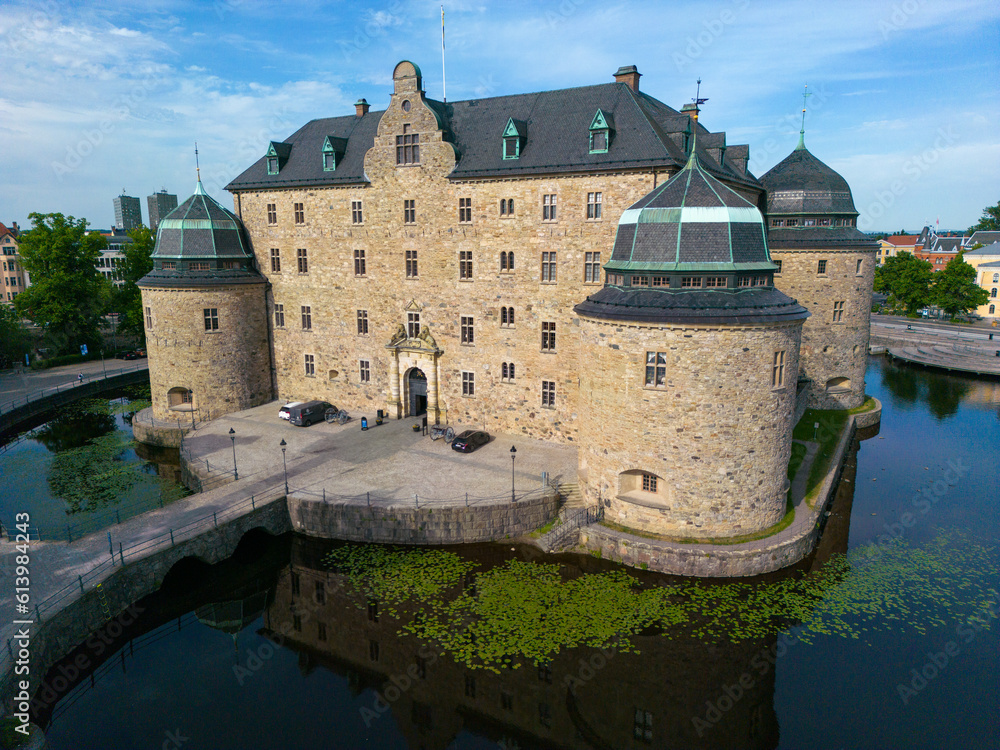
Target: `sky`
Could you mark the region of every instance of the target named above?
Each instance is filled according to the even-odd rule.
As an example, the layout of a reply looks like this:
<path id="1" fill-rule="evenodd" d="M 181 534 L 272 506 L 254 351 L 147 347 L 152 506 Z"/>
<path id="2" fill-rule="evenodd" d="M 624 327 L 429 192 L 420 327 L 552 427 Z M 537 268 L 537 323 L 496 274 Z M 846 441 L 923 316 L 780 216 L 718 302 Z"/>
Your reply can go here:
<path id="1" fill-rule="evenodd" d="M 695 96 L 698 77 L 705 102 L 700 121 L 711 131 L 726 131 L 728 144 L 750 144 L 750 169 L 760 177 L 797 145 L 804 88 L 808 84 L 806 143 L 812 153 L 849 181 L 863 231 L 917 231 L 926 224 L 963 231 L 1000 197 L 1000 6 L 995 0 L 839 0 L 825 3 L 784 0 L 744 0 L 592 3 L 579 0 L 445 3 L 447 94 L 452 101 L 612 82 L 617 67 L 634 63 L 643 75 L 639 88 L 678 110 Z M 353 114 L 353 102 L 364 96 L 376 111 L 388 105 L 393 66 L 405 58 L 420 65 L 428 97 L 442 99 L 440 2 L 413 0 L 279 3 L 267 0 L 4 2 L 0 10 L 0 221 L 29 228 L 28 213 L 61 212 L 105 228 L 113 225 L 113 197 L 122 193 L 139 197 L 147 221 L 146 196 L 164 187 L 183 201 L 195 189 L 194 142 L 198 143 L 203 181 L 209 192 L 227 208 L 234 202 L 224 185 L 263 155 L 269 140 L 283 140 L 313 118 Z"/>

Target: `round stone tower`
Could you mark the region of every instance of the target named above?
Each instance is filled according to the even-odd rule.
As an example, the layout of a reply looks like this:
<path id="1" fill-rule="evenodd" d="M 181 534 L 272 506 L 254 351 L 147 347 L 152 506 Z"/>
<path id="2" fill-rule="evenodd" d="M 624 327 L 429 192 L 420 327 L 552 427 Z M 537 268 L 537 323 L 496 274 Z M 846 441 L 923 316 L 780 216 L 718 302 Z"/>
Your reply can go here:
<path id="1" fill-rule="evenodd" d="M 763 218 L 757 208 L 703 170 L 694 153 L 685 168 L 622 214 L 603 288 L 575 307 L 581 327 L 580 401 L 580 484 L 588 501 L 605 505 L 607 520 L 625 527 L 658 534 L 691 537 L 723 537 L 755 532 L 777 523 L 785 514 L 788 464 L 796 402 L 796 380 L 802 324 L 809 312 L 774 287 Z"/>
<path id="2" fill-rule="evenodd" d="M 153 257 L 154 269 L 139 281 L 143 302 L 154 418 L 169 420 L 206 420 L 271 401 L 273 396 L 265 296 L 266 281 L 258 271 L 241 221 L 206 194 L 199 178 L 194 194 L 170 213 L 159 224 Z"/>
<path id="3" fill-rule="evenodd" d="M 780 268 L 774 284 L 800 301 L 812 314 L 802 330 L 801 373 L 807 384 L 808 406 L 826 409 L 856 408 L 864 401 L 864 380 L 870 332 L 871 296 L 878 245 L 856 228 L 857 215 L 849 185 L 839 174 L 808 152 L 801 137 L 796 149 L 760 179 L 767 191 L 766 217 L 769 249 Z"/>

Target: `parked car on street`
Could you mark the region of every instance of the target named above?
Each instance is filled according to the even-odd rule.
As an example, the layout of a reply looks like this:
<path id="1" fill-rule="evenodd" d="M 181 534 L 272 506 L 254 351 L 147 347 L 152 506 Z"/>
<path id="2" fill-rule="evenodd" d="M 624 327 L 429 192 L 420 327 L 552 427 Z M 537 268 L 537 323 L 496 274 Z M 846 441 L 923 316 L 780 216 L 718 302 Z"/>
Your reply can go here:
<path id="1" fill-rule="evenodd" d="M 333 408 L 331 403 L 323 401 L 309 401 L 292 407 L 289 411 L 289 423 L 295 425 L 304 427 L 319 422 L 324 421 L 326 411 Z"/>
<path id="2" fill-rule="evenodd" d="M 287 403 L 280 408 L 278 415 L 281 419 L 289 420 L 290 416 L 290 409 L 306 402 L 296 401 Z"/>
<path id="3" fill-rule="evenodd" d="M 491 438 L 489 434 L 483 431 L 466 430 L 455 437 L 451 445 L 452 449 L 461 452 L 469 453 L 490 442 Z"/>
<path id="4" fill-rule="evenodd" d="M 123 357 L 124 360 L 129 361 L 140 359 L 140 355 L 137 352 L 131 351 L 124 354 Z"/>

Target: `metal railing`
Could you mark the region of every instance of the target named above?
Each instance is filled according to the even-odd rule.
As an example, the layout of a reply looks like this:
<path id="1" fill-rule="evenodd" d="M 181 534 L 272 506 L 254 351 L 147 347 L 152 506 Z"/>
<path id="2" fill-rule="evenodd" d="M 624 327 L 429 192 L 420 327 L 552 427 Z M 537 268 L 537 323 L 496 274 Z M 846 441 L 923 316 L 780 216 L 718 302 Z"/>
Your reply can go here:
<path id="1" fill-rule="evenodd" d="M 443 498 L 437 497 L 421 496 L 415 492 L 412 498 L 385 497 L 367 492 L 354 495 L 346 495 L 327 491 L 325 488 L 315 489 L 299 489 L 290 491 L 290 495 L 313 497 L 327 503 L 343 503 L 369 507 L 412 506 L 416 509 L 447 506 L 452 507 L 490 505 L 524 501 L 541 497 L 553 489 L 546 484 L 534 489 L 513 494 L 509 491 L 485 496 L 477 496 L 466 493 Z"/>
<path id="2" fill-rule="evenodd" d="M 13 411 L 20 410 L 30 406 L 34 402 L 55 394 L 67 392 L 88 384 L 124 374 L 148 368 L 148 363 L 144 360 L 135 364 L 105 371 L 99 374 L 84 375 L 82 380 L 78 379 L 69 382 L 46 388 L 28 392 L 24 396 L 11 400 L 0 401 L 0 415 L 7 414 Z"/>

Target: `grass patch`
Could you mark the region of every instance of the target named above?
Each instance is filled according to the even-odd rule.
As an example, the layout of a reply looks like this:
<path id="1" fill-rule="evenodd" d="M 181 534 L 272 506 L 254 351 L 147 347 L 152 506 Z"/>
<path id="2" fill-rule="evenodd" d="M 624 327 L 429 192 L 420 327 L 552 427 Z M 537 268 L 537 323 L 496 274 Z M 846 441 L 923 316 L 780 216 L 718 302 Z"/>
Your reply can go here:
<path id="1" fill-rule="evenodd" d="M 541 527 L 530 533 L 529 537 L 536 539 L 548 533 L 557 526 L 561 525 L 561 520 L 557 517 Z"/>
<path id="2" fill-rule="evenodd" d="M 848 414 L 856 414 L 865 413 L 876 409 L 876 400 L 872 397 L 867 397 L 863 404 L 858 407 L 848 410 Z"/>
<path id="3" fill-rule="evenodd" d="M 636 530 L 607 521 L 602 521 L 601 525 L 616 531 L 648 539 L 685 544 L 705 544 L 725 546 L 740 544 L 766 538 L 775 535 L 789 526 L 794 519 L 794 509 L 789 499 L 786 503 L 786 513 L 780 521 L 768 528 L 748 534 L 730 537 L 712 537 L 708 538 L 676 537 L 649 533 Z"/>
<path id="4" fill-rule="evenodd" d="M 819 448 L 813 461 L 806 483 L 805 499 L 809 507 L 813 507 L 819 486 L 826 474 L 838 443 L 848 420 L 850 412 L 846 410 L 826 410 L 808 409 L 793 431 L 793 438 L 797 440 L 819 442 Z M 814 427 L 817 422 L 819 427 Z"/>

